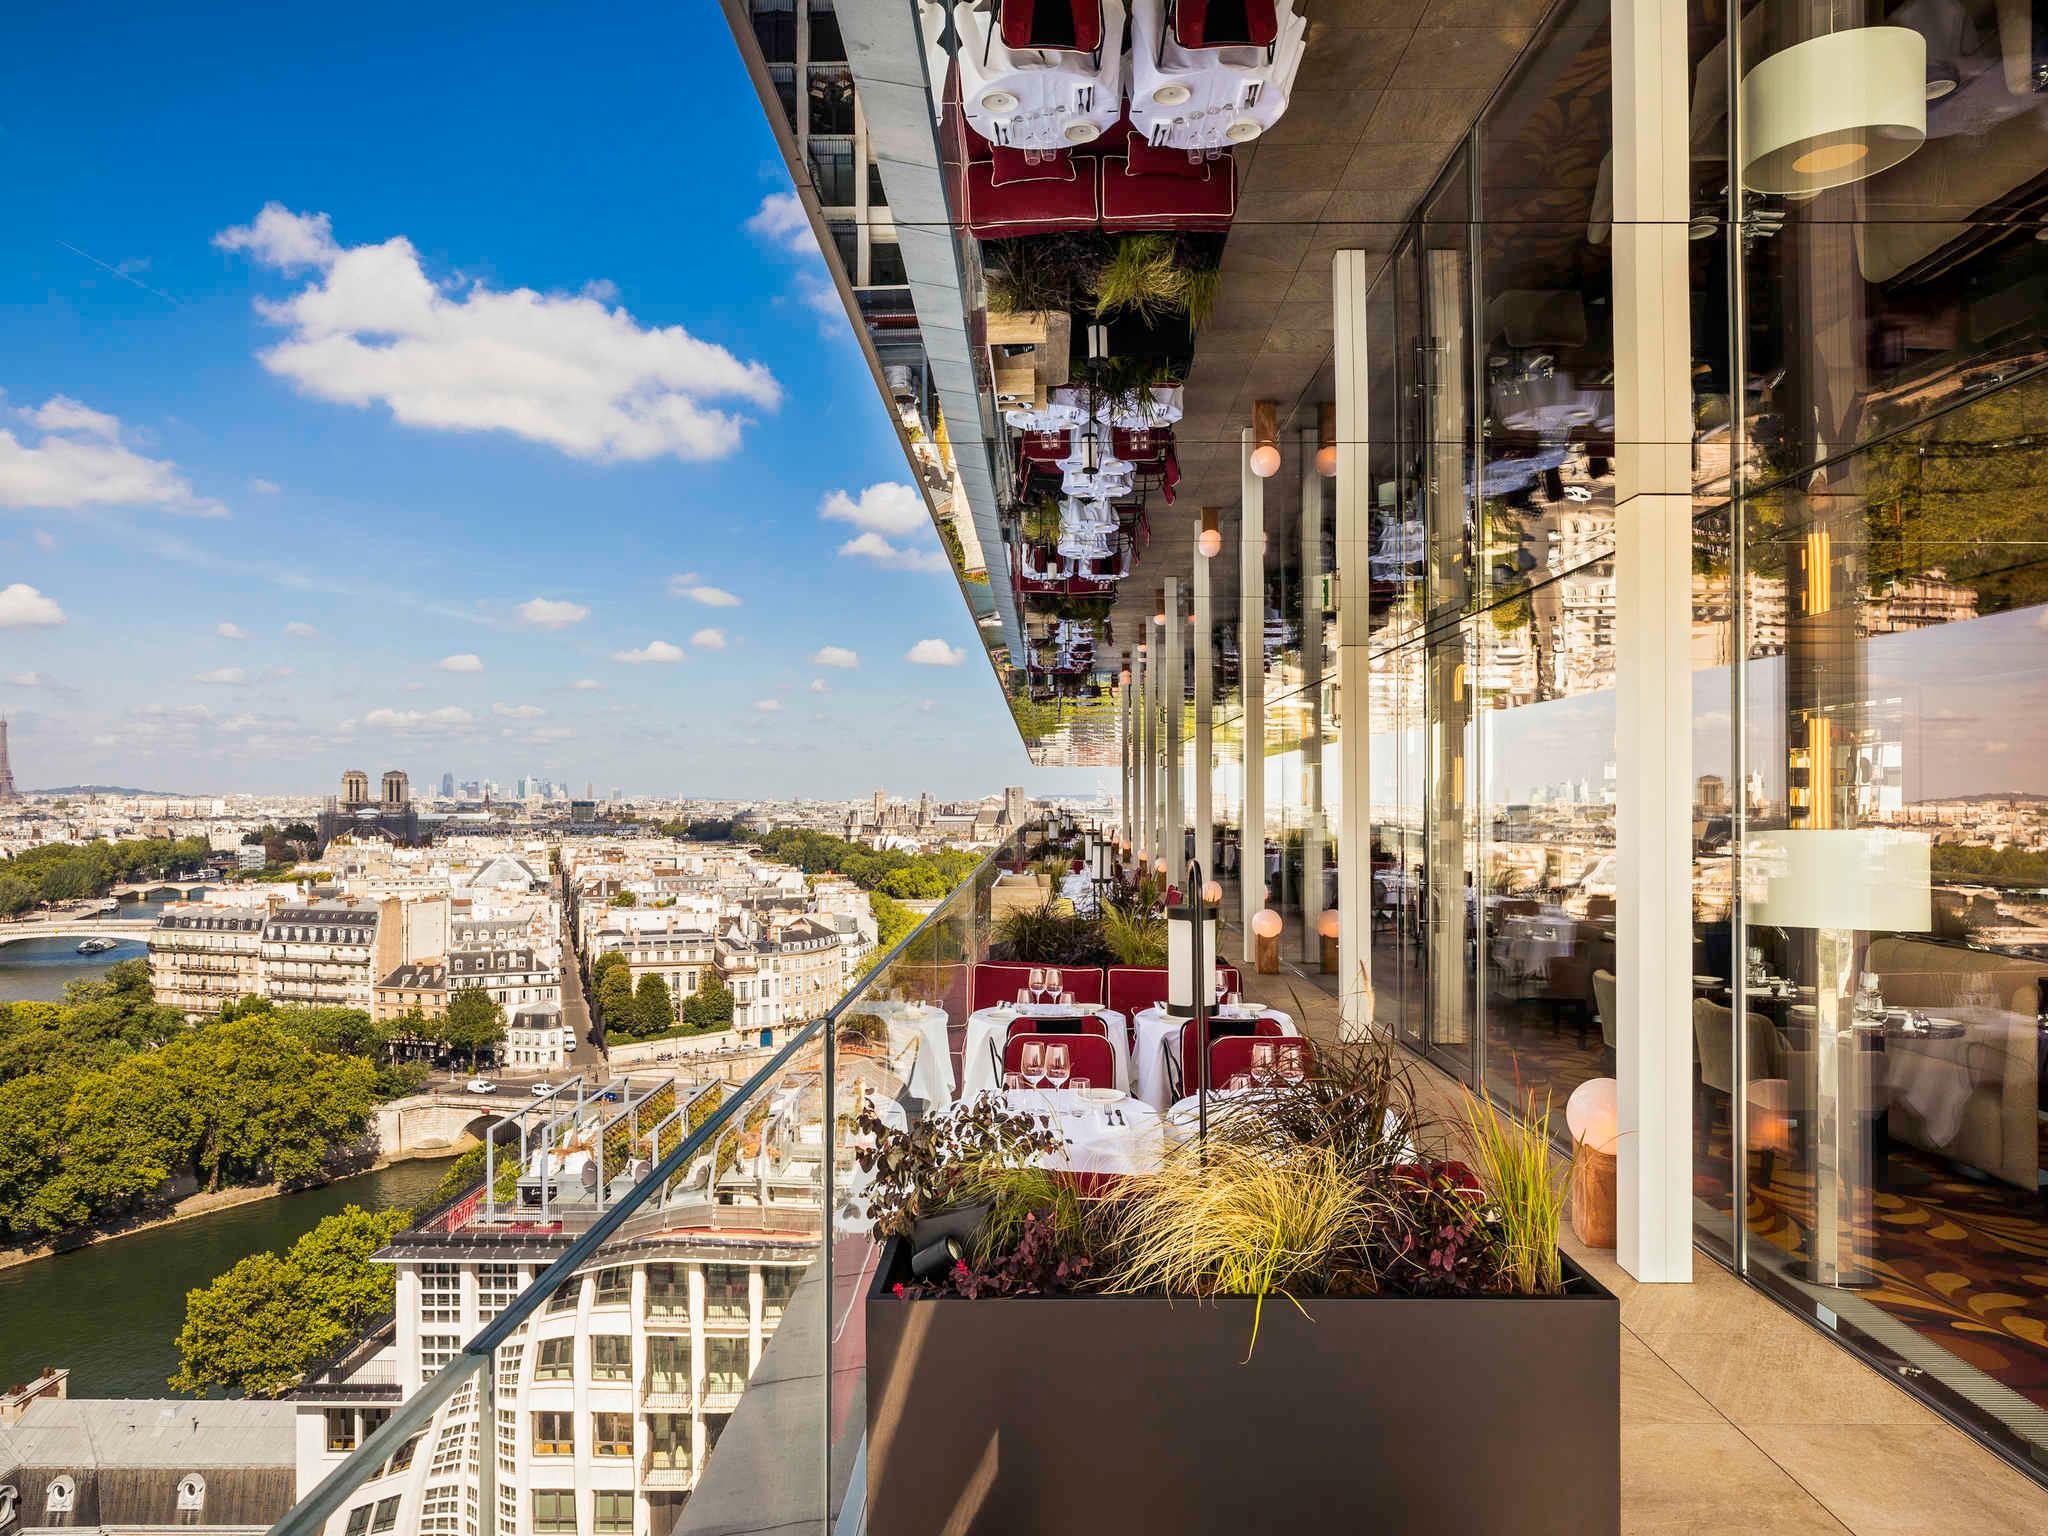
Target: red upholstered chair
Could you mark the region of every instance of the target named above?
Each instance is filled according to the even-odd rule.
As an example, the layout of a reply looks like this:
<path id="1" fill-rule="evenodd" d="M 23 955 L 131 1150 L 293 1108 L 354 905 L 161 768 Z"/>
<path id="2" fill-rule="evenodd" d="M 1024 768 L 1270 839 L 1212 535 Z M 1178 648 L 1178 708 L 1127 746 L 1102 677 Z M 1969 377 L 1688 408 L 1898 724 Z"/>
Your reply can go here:
<path id="1" fill-rule="evenodd" d="M 1113 1087 L 1115 1072 L 1113 1051 L 1105 1037 L 1083 1035 L 1049 1035 L 1034 1033 L 1012 1033 L 1006 1043 L 1003 1056 L 1003 1070 L 1006 1074 L 1020 1071 L 1024 1048 L 1027 1043 L 1063 1045 L 1069 1052 L 1070 1079 L 1086 1079 L 1092 1087 Z"/>
<path id="2" fill-rule="evenodd" d="M 1107 972 L 1108 1006 L 1124 1014 L 1134 1023 L 1136 1014 L 1166 1001 L 1169 994 L 1168 971 L 1163 967 L 1112 966 Z M 1234 966 L 1218 966 L 1222 992 L 1234 992 L 1240 989 L 1240 975 Z"/>
<path id="3" fill-rule="evenodd" d="M 982 239 L 1006 238 L 1064 230 L 1094 228 L 1101 220 L 1099 167 L 1093 155 L 1067 151 L 1050 161 L 1031 166 L 1023 165 L 1023 151 L 999 150 L 963 123 L 960 129 L 965 145 L 964 185 L 967 221 L 973 234 Z"/>
<path id="4" fill-rule="evenodd" d="M 1023 962 L 985 962 L 975 965 L 970 1008 L 976 1010 L 1015 1000 L 1019 990 L 1028 986 L 1032 969 L 1057 969 L 1061 970 L 1063 987 L 1080 1003 L 1102 1003 L 1104 994 L 1104 980 L 1101 968 L 1072 966 L 1046 967 Z"/>
<path id="5" fill-rule="evenodd" d="M 1172 0 L 1171 28 L 1175 43 L 1186 48 L 1218 48 L 1232 46 L 1272 47 L 1278 38 L 1279 29 L 1276 0 Z"/>
<path id="6" fill-rule="evenodd" d="M 1211 1017 L 1208 1021 L 1212 1065 L 1211 1088 L 1218 1085 L 1213 1069 L 1215 1047 L 1218 1042 L 1225 1039 L 1284 1036 L 1284 1031 L 1278 1020 L 1269 1017 L 1229 1019 Z M 1188 1064 L 1196 1059 L 1196 1025 L 1191 1019 L 1181 1027 L 1181 1079 L 1170 1083 L 1175 1097 L 1179 1098 L 1195 1091 L 1195 1079 Z"/>
<path id="7" fill-rule="evenodd" d="M 1235 168 L 1232 154 L 1227 149 L 1215 159 L 1190 162 L 1184 150 L 1152 147 L 1123 119 L 1098 141 L 1102 146 L 1100 167 L 1102 226 L 1110 234 L 1158 229 L 1223 231 L 1230 227 L 1235 211 Z"/>
<path id="8" fill-rule="evenodd" d="M 1092 52 L 1103 46 L 1105 30 L 1100 0 L 998 0 L 997 9 L 1000 33 L 1004 46 L 1014 51 L 1031 50 Z"/>
<path id="9" fill-rule="evenodd" d="M 1210 1052 L 1210 1083 L 1212 1089 L 1226 1084 L 1234 1074 L 1255 1072 L 1254 1049 L 1266 1035 L 1262 1029 L 1259 1036 L 1238 1036 L 1212 1041 Z M 1275 1039 L 1276 1055 L 1274 1070 L 1281 1070 L 1289 1056 L 1298 1056 L 1299 1069 L 1305 1073 L 1314 1071 L 1314 1057 L 1312 1043 L 1298 1037 Z"/>

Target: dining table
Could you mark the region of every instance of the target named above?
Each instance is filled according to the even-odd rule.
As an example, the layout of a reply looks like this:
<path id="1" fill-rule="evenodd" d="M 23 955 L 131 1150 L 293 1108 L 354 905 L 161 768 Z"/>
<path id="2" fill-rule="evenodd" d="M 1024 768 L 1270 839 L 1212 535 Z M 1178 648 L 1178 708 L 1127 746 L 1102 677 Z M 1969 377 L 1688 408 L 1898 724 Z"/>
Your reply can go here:
<path id="1" fill-rule="evenodd" d="M 1045 1119 L 1064 1144 L 1060 1151 L 1035 1161 L 1047 1168 L 1101 1175 L 1130 1175 L 1158 1171 L 1167 1146 L 1158 1110 L 1115 1090 L 1034 1089 L 1026 1088 L 990 1090 L 988 1094 L 1012 1111 L 1034 1114 Z"/>
<path id="2" fill-rule="evenodd" d="M 930 1105 L 950 1103 L 954 1098 L 955 1075 L 951 1057 L 949 1035 L 950 1017 L 944 1008 L 929 1003 L 885 1000 L 859 1003 L 851 1012 L 852 1016 L 867 1014 L 880 1018 L 890 1030 L 890 1057 L 910 1094 Z"/>
<path id="3" fill-rule="evenodd" d="M 1035 1018 L 1068 1019 L 1082 1014 L 1101 1018 L 1113 1056 L 1114 1080 L 1108 1086 L 1127 1092 L 1131 1090 L 1131 1064 L 1125 1014 L 1098 1004 L 1072 1003 L 1046 1003 L 1018 1004 L 1005 1002 L 974 1011 L 969 1017 L 964 1034 L 959 1094 L 962 1099 L 1003 1087 L 1002 1053 L 1011 1025 Z"/>
<path id="4" fill-rule="evenodd" d="M 1165 1110 L 1178 1099 L 1183 1081 L 1182 1050 L 1182 1028 L 1188 1021 L 1185 1017 L 1169 1014 L 1163 1005 L 1156 1004 L 1135 1015 L 1136 1044 L 1133 1065 L 1133 1096 L 1159 1110 Z M 1211 1014 L 1214 1019 L 1253 1019 L 1270 1016 L 1280 1024 L 1284 1036 L 1298 1037 L 1301 1033 L 1289 1015 L 1277 1009 L 1243 1004 L 1236 1008 L 1219 1007 Z"/>

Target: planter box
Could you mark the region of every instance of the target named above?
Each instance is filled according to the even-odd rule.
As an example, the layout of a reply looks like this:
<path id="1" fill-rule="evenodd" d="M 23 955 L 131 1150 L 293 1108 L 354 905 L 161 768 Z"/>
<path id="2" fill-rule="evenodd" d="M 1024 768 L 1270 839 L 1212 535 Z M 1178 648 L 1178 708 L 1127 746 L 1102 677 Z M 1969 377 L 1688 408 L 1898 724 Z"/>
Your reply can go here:
<path id="1" fill-rule="evenodd" d="M 1092 1296 L 902 1301 L 890 1288 L 908 1277 L 908 1251 L 890 1242 L 866 1302 L 868 1530 L 875 1536 L 1071 1532 L 1398 1532 L 1405 1536 L 1619 1536 L 1618 1301 L 1566 1258 L 1567 1295 L 1553 1298 L 1335 1298 L 1267 1301 L 1249 1362 L 1254 1302 Z"/>

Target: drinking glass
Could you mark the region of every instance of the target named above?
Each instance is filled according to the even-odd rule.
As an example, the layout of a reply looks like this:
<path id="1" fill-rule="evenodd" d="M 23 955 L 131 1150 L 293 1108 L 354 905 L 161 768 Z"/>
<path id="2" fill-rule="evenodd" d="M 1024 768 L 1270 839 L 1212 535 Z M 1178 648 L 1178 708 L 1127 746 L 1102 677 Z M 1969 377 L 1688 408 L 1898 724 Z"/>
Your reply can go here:
<path id="1" fill-rule="evenodd" d="M 1045 975 L 1045 985 L 1049 992 L 1057 999 L 1062 992 L 1063 986 L 1063 979 L 1062 972 L 1056 968 L 1049 968 Z"/>
<path id="2" fill-rule="evenodd" d="M 1070 1079 L 1070 1086 L 1077 1091 L 1084 1091 L 1092 1087 L 1092 1080 L 1086 1077 L 1077 1077 Z"/>
<path id="3" fill-rule="evenodd" d="M 1070 1075 L 1070 1049 L 1065 1043 L 1052 1043 L 1045 1048 L 1045 1076 L 1052 1088 L 1059 1089 L 1065 1086 Z"/>
<path id="4" fill-rule="evenodd" d="M 1304 1049 L 1299 1043 L 1282 1046 L 1279 1050 L 1279 1075 L 1287 1082 L 1299 1082 L 1304 1078 L 1306 1070 Z"/>
<path id="5" fill-rule="evenodd" d="M 1252 1079 L 1249 1073 L 1239 1072 L 1231 1075 L 1224 1086 L 1229 1090 L 1239 1090 L 1248 1089 L 1252 1084 Z"/>
<path id="6" fill-rule="evenodd" d="M 1019 987 L 1016 999 L 1017 1007 L 1022 1008 L 1028 1005 L 1032 1000 L 1032 995 L 1029 987 Z"/>
<path id="7" fill-rule="evenodd" d="M 1019 1068 L 1028 1085 L 1035 1088 L 1042 1085 L 1045 1063 L 1044 1059 L 1045 1051 L 1043 1042 L 1027 1041 L 1021 1048 Z"/>
<path id="8" fill-rule="evenodd" d="M 1006 1071 L 1003 1075 L 1004 1089 L 1009 1090 L 1020 1089 L 1025 1086 L 1023 1076 L 1018 1072 L 1010 1072 Z"/>
<path id="9" fill-rule="evenodd" d="M 1268 1076 L 1273 1070 L 1275 1063 L 1275 1047 L 1271 1041 L 1255 1041 L 1251 1048 L 1251 1069 L 1254 1077 Z"/>

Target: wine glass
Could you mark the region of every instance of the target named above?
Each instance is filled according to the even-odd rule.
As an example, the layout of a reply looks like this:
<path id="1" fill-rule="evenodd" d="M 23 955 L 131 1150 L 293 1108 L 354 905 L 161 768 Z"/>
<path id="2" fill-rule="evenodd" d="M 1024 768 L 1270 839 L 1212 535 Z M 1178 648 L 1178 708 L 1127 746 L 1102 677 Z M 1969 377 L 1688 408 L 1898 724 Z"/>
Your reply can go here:
<path id="1" fill-rule="evenodd" d="M 1271 1041 L 1254 1041 L 1251 1048 L 1251 1071 L 1254 1078 L 1262 1078 L 1272 1074 L 1275 1063 L 1275 1047 Z"/>
<path id="2" fill-rule="evenodd" d="M 1027 987 L 1020 987 L 1017 992 L 1016 1005 L 1021 1009 L 1027 1006 L 1032 1000 L 1031 990 Z"/>
<path id="3" fill-rule="evenodd" d="M 1003 1075 L 1003 1083 L 1005 1090 L 1016 1090 L 1026 1086 L 1021 1072 L 1007 1071 Z"/>
<path id="4" fill-rule="evenodd" d="M 1063 1088 L 1069 1079 L 1071 1062 L 1069 1046 L 1063 1043 L 1052 1043 L 1045 1047 L 1045 1077 L 1050 1086 L 1055 1089 Z"/>
<path id="5" fill-rule="evenodd" d="M 1252 1086 L 1252 1076 L 1245 1072 L 1237 1072 L 1230 1076 L 1225 1085 L 1226 1090 L 1244 1090 Z"/>
<path id="6" fill-rule="evenodd" d="M 1305 1051 L 1299 1043 L 1291 1043 L 1278 1048 L 1279 1074 L 1282 1079 L 1291 1083 L 1302 1081 L 1306 1074 Z"/>
<path id="7" fill-rule="evenodd" d="M 1062 972 L 1056 968 L 1049 968 L 1045 975 L 1045 983 L 1050 1000 L 1062 1001 L 1063 981 Z"/>
<path id="8" fill-rule="evenodd" d="M 1042 998 L 1047 982 L 1047 973 L 1043 967 L 1033 967 L 1029 974 L 1029 990 L 1034 999 Z"/>

